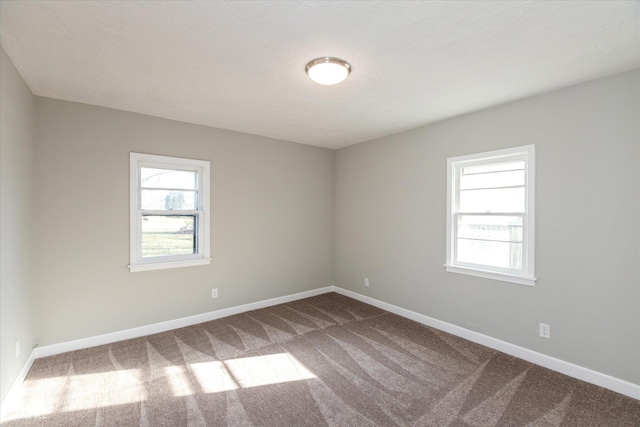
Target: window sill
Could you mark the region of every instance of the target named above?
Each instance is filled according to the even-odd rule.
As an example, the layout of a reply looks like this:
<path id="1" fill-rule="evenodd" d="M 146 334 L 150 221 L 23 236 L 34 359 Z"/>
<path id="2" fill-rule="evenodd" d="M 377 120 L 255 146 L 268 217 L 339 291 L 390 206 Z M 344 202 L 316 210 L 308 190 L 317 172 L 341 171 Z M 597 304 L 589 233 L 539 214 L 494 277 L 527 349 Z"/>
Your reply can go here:
<path id="1" fill-rule="evenodd" d="M 165 269 L 177 268 L 195 266 L 202 265 L 206 265 L 210 264 L 212 258 L 204 258 L 200 259 L 186 260 L 181 261 L 161 262 L 146 263 L 142 264 L 129 265 L 130 272 L 135 272 Z"/>
<path id="2" fill-rule="evenodd" d="M 506 273 L 493 272 L 465 267 L 448 265 L 445 265 L 446 271 L 449 272 L 468 275 L 513 283 L 529 286 L 535 286 L 536 278 L 534 277 L 525 277 L 513 275 Z"/>

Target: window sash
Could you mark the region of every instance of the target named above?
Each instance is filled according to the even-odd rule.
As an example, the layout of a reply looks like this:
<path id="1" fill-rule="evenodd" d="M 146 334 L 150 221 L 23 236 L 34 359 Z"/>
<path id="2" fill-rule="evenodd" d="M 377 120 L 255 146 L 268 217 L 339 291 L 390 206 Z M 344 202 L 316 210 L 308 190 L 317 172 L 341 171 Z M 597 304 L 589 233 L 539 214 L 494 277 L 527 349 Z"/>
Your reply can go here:
<path id="1" fill-rule="evenodd" d="M 453 250 L 452 265 L 464 266 L 476 269 L 483 269 L 505 273 L 521 275 L 528 270 L 527 242 L 528 238 L 527 233 L 526 215 L 522 213 L 499 214 L 479 213 L 457 213 L 453 215 Z M 502 267 L 498 265 L 487 263 L 477 263 L 466 261 L 462 261 L 459 252 L 461 240 L 466 241 L 486 242 L 495 246 L 505 246 L 499 244 L 512 244 L 521 246 L 521 254 L 519 258 L 520 268 Z M 498 223 L 494 226 L 511 227 L 516 227 L 521 228 L 521 237 L 519 240 L 511 239 L 494 239 L 474 237 L 460 237 L 460 219 L 467 216 L 488 217 L 498 218 L 517 217 L 522 218 L 522 225 L 510 225 L 505 223 L 501 224 Z M 508 248 L 511 252 L 512 247 Z"/>
<path id="2" fill-rule="evenodd" d="M 198 189 L 202 187 L 202 172 L 201 168 L 175 166 L 161 163 L 139 162 L 137 168 L 137 192 L 138 220 L 139 228 L 137 231 L 137 259 L 139 263 L 160 262 L 168 262 L 180 260 L 199 259 L 203 250 L 202 244 L 203 240 L 200 236 L 200 225 L 201 221 L 196 220 L 194 226 L 194 239 L 196 243 L 193 254 L 188 254 L 165 255 L 153 257 L 145 257 L 143 254 L 143 243 L 142 220 L 145 215 L 156 216 L 183 216 L 194 215 L 199 218 L 203 213 L 203 211 L 195 209 L 174 210 L 174 209 L 161 210 L 157 209 L 142 209 L 142 195 L 144 190 L 160 191 L 165 189 L 153 187 L 143 187 L 141 184 L 141 174 L 143 168 L 154 168 L 173 171 L 178 170 L 187 171 L 196 173 L 196 185 L 194 190 L 177 188 L 165 188 L 171 191 L 186 191 L 195 193 L 195 207 L 202 206 L 201 193 Z"/>
<path id="3" fill-rule="evenodd" d="M 198 259 L 202 251 L 202 240 L 200 237 L 200 225 L 203 212 L 199 211 L 183 211 L 179 212 L 173 211 L 138 211 L 139 223 L 141 227 L 138 237 L 139 244 L 137 249 L 138 253 L 138 258 L 144 262 L 152 262 L 154 261 L 165 262 L 169 260 Z M 193 234 L 193 252 L 185 254 L 150 256 L 144 256 L 145 246 L 143 240 L 144 238 L 143 221 L 145 217 L 193 217 L 193 232 L 188 234 Z"/>

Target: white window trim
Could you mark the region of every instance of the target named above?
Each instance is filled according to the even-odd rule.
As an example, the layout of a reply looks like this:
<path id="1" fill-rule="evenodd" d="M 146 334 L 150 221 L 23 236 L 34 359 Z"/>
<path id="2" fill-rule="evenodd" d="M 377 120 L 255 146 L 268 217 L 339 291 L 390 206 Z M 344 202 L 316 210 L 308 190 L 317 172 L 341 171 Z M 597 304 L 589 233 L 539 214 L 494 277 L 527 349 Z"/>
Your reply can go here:
<path id="1" fill-rule="evenodd" d="M 535 272 L 535 144 L 505 149 L 447 158 L 447 182 L 446 259 L 445 268 L 447 272 L 457 273 L 503 281 L 530 286 L 534 286 L 536 281 Z M 525 254 L 523 258 L 524 267 L 521 275 L 509 272 L 485 268 L 481 265 L 472 265 L 456 263 L 454 257 L 456 233 L 454 218 L 456 205 L 457 189 L 457 179 L 456 166 L 462 163 L 471 164 L 476 162 L 483 163 L 490 161 L 498 161 L 504 158 L 513 158 L 518 156 L 522 157 L 526 163 L 525 183 L 526 195 L 525 199 L 526 209 L 524 220 L 523 250 Z"/>
<path id="2" fill-rule="evenodd" d="M 130 261 L 129 270 L 134 272 L 194 266 L 210 264 L 210 243 L 209 220 L 210 205 L 209 200 L 210 176 L 210 161 L 205 161 L 154 155 L 130 152 Z M 140 166 L 147 166 L 171 169 L 198 170 L 198 211 L 199 215 L 198 232 L 198 254 L 184 255 L 143 259 L 141 255 L 141 212 L 139 208 Z"/>

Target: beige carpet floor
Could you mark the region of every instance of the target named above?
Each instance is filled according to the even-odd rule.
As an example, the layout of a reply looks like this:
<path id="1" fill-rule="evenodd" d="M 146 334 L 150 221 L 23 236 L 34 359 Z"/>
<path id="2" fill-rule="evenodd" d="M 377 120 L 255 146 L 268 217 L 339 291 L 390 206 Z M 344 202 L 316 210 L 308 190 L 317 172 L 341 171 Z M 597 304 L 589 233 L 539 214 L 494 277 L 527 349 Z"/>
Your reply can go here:
<path id="1" fill-rule="evenodd" d="M 594 386 L 439 331 L 335 293 L 331 293 L 163 333 L 36 360 L 4 425 L 9 426 L 438 426 L 640 426 L 640 401 Z"/>

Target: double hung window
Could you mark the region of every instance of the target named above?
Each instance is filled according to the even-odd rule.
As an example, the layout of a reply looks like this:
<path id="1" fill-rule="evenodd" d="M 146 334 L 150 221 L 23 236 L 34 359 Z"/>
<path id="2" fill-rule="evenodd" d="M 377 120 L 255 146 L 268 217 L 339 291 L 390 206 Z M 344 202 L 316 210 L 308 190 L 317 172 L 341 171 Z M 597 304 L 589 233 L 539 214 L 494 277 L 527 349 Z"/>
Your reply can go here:
<path id="1" fill-rule="evenodd" d="M 130 271 L 136 271 L 180 267 L 205 264 L 210 263 L 208 222 L 209 203 L 208 199 L 209 185 L 209 161 L 203 161 L 135 153 L 130 153 L 130 170 L 131 176 L 130 199 Z"/>
<path id="2" fill-rule="evenodd" d="M 458 157 L 448 159 L 447 267 L 447 271 L 461 273 L 530 285 L 535 284 L 534 267 L 534 164 L 535 156 L 534 145 Z"/>

